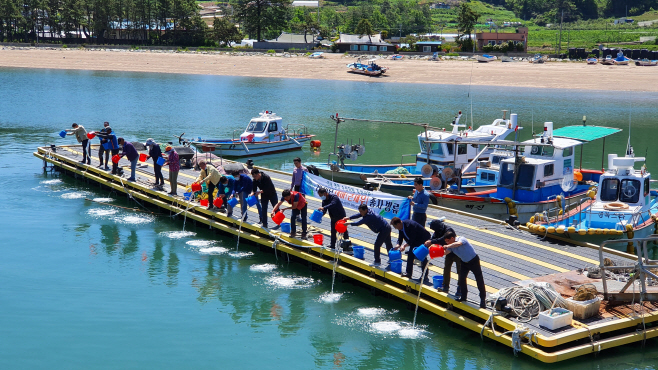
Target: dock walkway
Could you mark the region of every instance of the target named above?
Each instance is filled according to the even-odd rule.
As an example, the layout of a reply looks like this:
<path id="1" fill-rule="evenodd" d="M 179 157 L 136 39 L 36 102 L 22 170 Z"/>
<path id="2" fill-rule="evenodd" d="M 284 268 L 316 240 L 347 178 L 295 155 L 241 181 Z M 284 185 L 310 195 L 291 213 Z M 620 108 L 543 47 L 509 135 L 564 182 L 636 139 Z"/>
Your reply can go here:
<path id="1" fill-rule="evenodd" d="M 487 291 L 490 295 L 502 288 L 517 285 L 521 282 L 555 276 L 554 280 L 569 281 L 563 275 L 578 269 L 599 265 L 598 250 L 546 240 L 524 231 L 513 228 L 500 221 L 436 206 L 429 206 L 427 213 L 427 223 L 440 217 L 461 236 L 467 237 L 480 257 Z M 485 321 L 491 317 L 491 310 L 479 309 L 479 300 L 475 281 L 469 278 L 469 302 L 456 302 L 454 295 L 444 293 L 427 284 L 423 286 L 419 307 L 504 344 L 513 347 L 513 334 L 499 335 L 505 331 L 514 331 L 527 337 L 520 347 L 521 352 L 545 362 L 555 362 L 612 347 L 643 340 L 645 334 L 639 335 L 635 328 L 643 320 L 625 313 L 595 318 L 553 331 L 538 326 L 536 320 L 524 324 L 523 330 L 514 318 L 494 317 L 496 332 L 484 327 Z M 167 167 L 163 168 L 166 191 L 156 191 L 152 186 L 154 179 L 152 161 L 138 164 L 136 182 L 129 182 L 97 167 L 99 158 L 92 156 L 92 165 L 80 164 L 82 155 L 80 146 L 59 146 L 54 152 L 48 147 L 38 148 L 34 155 L 44 160 L 44 165 L 54 165 L 58 170 L 128 195 L 146 205 L 154 205 L 173 214 L 185 212 L 188 219 L 205 224 L 215 230 L 235 235 L 261 246 L 281 251 L 295 258 L 305 260 L 309 265 L 332 269 L 335 254 L 333 250 L 315 245 L 310 241 L 292 239 L 286 234 L 260 227 L 256 206 L 248 209 L 248 221 L 239 229 L 241 212 L 237 206 L 231 218 L 222 213 L 208 210 L 196 203 L 168 195 L 169 189 Z M 364 261 L 345 254 L 339 255 L 338 273 L 343 277 L 370 287 L 373 293 L 386 293 L 415 305 L 420 285 L 419 281 L 405 278 L 384 268 L 387 264 L 386 250 L 382 247 L 382 267 L 372 267 L 375 234 L 363 225 L 358 227 L 350 227 L 350 238 L 353 244 L 365 246 L 366 253 Z M 278 192 L 290 188 L 291 175 L 284 172 L 257 167 L 270 175 Z M 185 186 L 194 182 L 198 175 L 197 170 L 181 168 L 178 179 L 179 185 L 178 193 L 182 195 Z M 309 235 L 320 233 L 325 235 L 325 246 L 329 244 L 330 226 L 328 216 L 319 224 L 309 221 Z M 443 272 L 444 258 L 430 261 L 429 278 Z M 608 249 L 605 256 L 617 261 L 627 260 L 633 256 Z M 317 198 L 307 195 L 309 213 L 320 207 L 322 202 Z M 644 316 L 644 323 L 658 321 L 658 306 Z M 457 276 L 453 267 L 450 292 L 456 292 Z M 658 329 L 646 329 L 646 338 L 658 335 Z M 417 279 L 421 274 L 420 268 L 415 265 L 413 277 Z M 120 163 L 129 172 L 129 162 L 123 158 Z M 395 246 L 398 234 L 393 229 L 392 240 Z M 358 212 L 354 209 L 345 208 L 348 215 Z"/>

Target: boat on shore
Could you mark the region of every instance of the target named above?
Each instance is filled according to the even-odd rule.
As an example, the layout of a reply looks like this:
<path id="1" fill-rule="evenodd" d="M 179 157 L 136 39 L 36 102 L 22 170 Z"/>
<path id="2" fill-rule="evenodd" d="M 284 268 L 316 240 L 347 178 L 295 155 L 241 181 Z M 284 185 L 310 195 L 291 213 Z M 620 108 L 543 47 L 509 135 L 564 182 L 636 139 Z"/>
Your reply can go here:
<path id="1" fill-rule="evenodd" d="M 376 64 L 376 59 L 370 59 L 367 64 L 361 63 L 360 57 L 356 62 L 347 64 L 348 72 L 349 73 L 361 74 L 374 77 L 379 76 L 387 72 L 388 68 L 380 66 Z"/>
<path id="2" fill-rule="evenodd" d="M 587 58 L 586 61 L 588 65 L 596 65 L 598 63 L 598 59 L 596 58 Z"/>
<path id="3" fill-rule="evenodd" d="M 614 64 L 617 65 L 628 65 L 630 61 L 630 59 L 624 56 L 622 52 L 618 52 L 617 56 L 614 60 Z"/>
<path id="4" fill-rule="evenodd" d="M 484 55 L 478 55 L 476 56 L 476 60 L 481 63 L 487 63 L 492 61 L 496 59 L 496 58 L 497 57 L 486 54 L 482 54 Z"/>
<path id="5" fill-rule="evenodd" d="M 650 60 L 645 58 L 645 59 L 635 61 L 635 65 L 638 66 L 655 66 L 658 64 L 658 60 Z"/>
<path id="6" fill-rule="evenodd" d="M 604 65 L 614 65 L 614 59 L 611 55 L 607 55 L 602 61 L 601 59 L 601 64 Z"/>
<path id="7" fill-rule="evenodd" d="M 538 64 L 542 64 L 546 62 L 545 57 L 540 54 L 536 54 L 535 56 L 529 59 L 529 63 Z"/>
<path id="8" fill-rule="evenodd" d="M 234 130 L 232 139 L 207 139 L 200 137 L 195 140 L 185 140 L 180 136 L 179 141 L 194 146 L 199 152 L 211 153 L 221 157 L 239 157 L 269 154 L 278 152 L 301 149 L 305 142 L 310 141 L 315 135 L 308 134 L 305 125 L 289 124 L 284 128 L 281 117 L 270 111 L 264 111 L 257 117 L 252 118 L 244 131 L 237 137 L 238 130 Z"/>

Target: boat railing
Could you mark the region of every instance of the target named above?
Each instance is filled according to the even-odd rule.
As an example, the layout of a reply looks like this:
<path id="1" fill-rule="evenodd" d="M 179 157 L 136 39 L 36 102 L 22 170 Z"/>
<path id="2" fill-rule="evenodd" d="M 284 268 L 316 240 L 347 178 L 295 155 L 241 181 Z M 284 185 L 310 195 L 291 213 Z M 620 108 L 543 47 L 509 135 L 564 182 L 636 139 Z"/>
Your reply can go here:
<path id="1" fill-rule="evenodd" d="M 238 134 L 237 138 L 239 139 L 241 135 L 244 131 L 241 129 L 234 129 L 232 133 L 232 140 L 235 141 L 236 139 L 236 132 L 238 132 Z"/>
<path id="2" fill-rule="evenodd" d="M 305 125 L 301 124 L 288 124 L 285 130 L 287 135 L 293 137 L 295 137 L 303 135 L 307 135 L 307 129 Z"/>
<path id="3" fill-rule="evenodd" d="M 404 157 L 411 156 L 417 157 L 416 156 L 418 155 L 416 154 L 405 154 L 401 156 L 401 166 L 405 165 L 404 164 Z"/>

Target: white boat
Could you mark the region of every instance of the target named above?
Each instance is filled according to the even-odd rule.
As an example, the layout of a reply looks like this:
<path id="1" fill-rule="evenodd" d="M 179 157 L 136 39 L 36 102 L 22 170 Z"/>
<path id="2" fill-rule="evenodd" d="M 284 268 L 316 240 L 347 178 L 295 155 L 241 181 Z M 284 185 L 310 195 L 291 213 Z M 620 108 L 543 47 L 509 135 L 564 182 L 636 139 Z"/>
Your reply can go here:
<path id="1" fill-rule="evenodd" d="M 482 54 L 484 55 L 477 55 L 476 58 L 477 61 L 483 63 L 487 63 L 496 59 L 496 58 L 497 57 L 486 54 Z"/>
<path id="2" fill-rule="evenodd" d="M 650 60 L 645 58 L 645 59 L 635 61 L 635 65 L 638 66 L 655 66 L 658 64 L 658 60 Z"/>
<path id="3" fill-rule="evenodd" d="M 614 65 L 614 60 L 611 55 L 607 55 L 601 62 L 602 65 Z"/>
<path id="4" fill-rule="evenodd" d="M 315 52 L 310 55 L 309 54 L 309 58 L 314 59 L 320 59 L 324 58 L 323 52 Z"/>
<path id="5" fill-rule="evenodd" d="M 258 117 L 252 118 L 243 133 L 236 138 L 237 129 L 233 133 L 234 137 L 229 139 L 211 139 L 199 138 L 187 141 L 199 151 L 212 153 L 221 157 L 236 157 L 260 155 L 291 150 L 301 149 L 304 143 L 312 139 L 315 135 L 309 135 L 304 125 L 289 124 L 284 128 L 281 117 L 270 111 L 260 112 Z"/>
<path id="6" fill-rule="evenodd" d="M 545 57 L 540 54 L 536 54 L 535 56 L 529 59 L 529 62 L 535 64 L 541 64 L 545 63 Z"/>
<path id="7" fill-rule="evenodd" d="M 379 76 L 385 73 L 388 69 L 387 67 L 383 67 L 376 64 L 376 59 L 369 60 L 367 64 L 361 63 L 360 57 L 356 62 L 347 64 L 348 72 L 350 73 L 361 74 L 369 76 Z"/>

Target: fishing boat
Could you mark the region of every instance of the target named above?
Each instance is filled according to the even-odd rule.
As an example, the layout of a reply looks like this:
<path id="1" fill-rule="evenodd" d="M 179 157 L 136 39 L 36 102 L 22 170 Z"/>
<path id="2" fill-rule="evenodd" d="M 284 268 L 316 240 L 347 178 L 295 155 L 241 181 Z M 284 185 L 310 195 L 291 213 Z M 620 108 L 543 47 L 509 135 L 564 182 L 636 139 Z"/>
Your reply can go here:
<path id="1" fill-rule="evenodd" d="M 522 223 L 528 222 L 536 213 L 561 214 L 577 206 L 591 188 L 596 186 L 602 171 L 581 169 L 574 172 L 575 154 L 576 147 L 581 146 L 581 164 L 582 162 L 582 145 L 587 142 L 608 136 L 621 131 L 615 128 L 592 126 L 569 126 L 553 131 L 553 122 L 545 122 L 544 133 L 539 137 L 514 145 L 514 156 L 501 160 L 497 185 L 495 190 L 472 193 L 457 192 L 446 189 L 439 191 L 432 191 L 439 205 L 508 221 L 511 215 Z M 562 185 L 568 181 L 568 188 Z"/>
<path id="2" fill-rule="evenodd" d="M 625 57 L 621 51 L 619 52 L 618 52 L 617 56 L 614 60 L 614 64 L 617 65 L 628 65 L 630 60 L 629 58 Z"/>
<path id="3" fill-rule="evenodd" d="M 352 73 L 361 74 L 369 76 L 379 76 L 385 73 L 389 69 L 386 67 L 382 67 L 376 64 L 376 59 L 369 60 L 367 64 L 362 64 L 360 58 L 356 62 L 348 64 L 347 63 L 348 73 Z"/>
<path id="4" fill-rule="evenodd" d="M 236 157 L 260 155 L 291 150 L 301 149 L 304 143 L 312 139 L 315 135 L 308 135 L 305 125 L 289 124 L 284 128 L 281 117 L 270 111 L 260 112 L 258 117 L 252 118 L 244 131 L 236 137 L 240 130 L 233 130 L 233 138 L 221 139 L 207 139 L 199 137 L 195 140 L 186 140 L 179 136 L 179 142 L 184 142 L 193 146 L 199 151 L 211 153 L 221 157 Z"/>
<path id="5" fill-rule="evenodd" d="M 324 58 L 323 52 L 315 52 L 311 54 L 310 53 L 309 58 L 314 59 L 320 59 Z"/>
<path id="6" fill-rule="evenodd" d="M 638 66 L 655 66 L 658 64 L 658 60 L 650 60 L 645 58 L 645 59 L 635 61 L 635 65 Z"/>
<path id="7" fill-rule="evenodd" d="M 404 55 L 394 54 L 390 56 L 390 59 L 393 60 L 401 60 L 405 57 L 403 56 Z"/>
<path id="8" fill-rule="evenodd" d="M 458 141 L 467 139 L 471 141 L 494 141 L 503 139 L 520 128 L 517 124 L 517 114 L 511 114 L 510 119 L 506 118 L 507 111 L 503 110 L 503 117 L 495 120 L 490 124 L 481 126 L 475 129 L 459 123 L 463 113 L 460 111 L 451 124 L 451 131 L 422 124 L 404 123 L 426 128 L 417 137 L 420 148 L 420 153 L 403 155 L 399 164 L 370 165 L 364 164 L 345 164 L 346 159 L 355 160 L 366 151 L 364 145 L 338 145 L 337 161 L 324 163 L 320 162 L 307 163 L 307 167 L 312 173 L 336 182 L 359 185 L 365 185 L 369 177 L 399 178 L 402 174 L 408 178 L 420 177 L 429 178 L 434 171 L 442 171 L 445 167 L 454 168 L 455 161 L 467 163 L 478 155 L 478 145 L 459 144 Z M 493 148 L 480 155 L 481 160 L 488 160 Z M 416 156 L 416 163 L 404 163 L 404 157 Z M 390 121 L 374 121 L 376 122 L 403 123 Z M 340 117 L 341 120 L 358 120 Z"/>
<path id="9" fill-rule="evenodd" d="M 487 63 L 496 59 L 496 58 L 497 57 L 486 54 L 482 54 L 484 55 L 478 55 L 476 56 L 476 60 L 481 63 Z"/>
<path id="10" fill-rule="evenodd" d="M 536 54 L 535 56 L 529 59 L 529 62 L 535 64 L 543 64 L 545 61 L 545 57 L 540 54 Z"/>
<path id="11" fill-rule="evenodd" d="M 601 62 L 602 65 L 614 65 L 614 60 L 611 55 L 607 55 Z"/>
<path id="12" fill-rule="evenodd" d="M 632 156 L 632 149 L 623 157 L 619 157 L 615 154 L 608 154 L 608 168 L 600 177 L 598 185 L 598 191 L 593 191 L 575 208 L 570 212 L 552 217 L 545 214 L 537 214 L 526 224 L 531 231 L 545 235 L 563 237 L 588 243 L 599 244 L 606 240 L 643 238 L 656 234 L 656 230 L 658 211 L 657 192 L 650 189 L 651 176 L 644 164 L 639 170 L 634 168 L 636 163 L 645 161 L 645 158 Z M 629 246 L 625 243 L 614 243 L 606 246 L 612 246 L 622 250 Z"/>
<path id="13" fill-rule="evenodd" d="M 598 59 L 596 58 L 587 58 L 586 60 L 588 65 L 596 65 L 598 63 Z"/>

